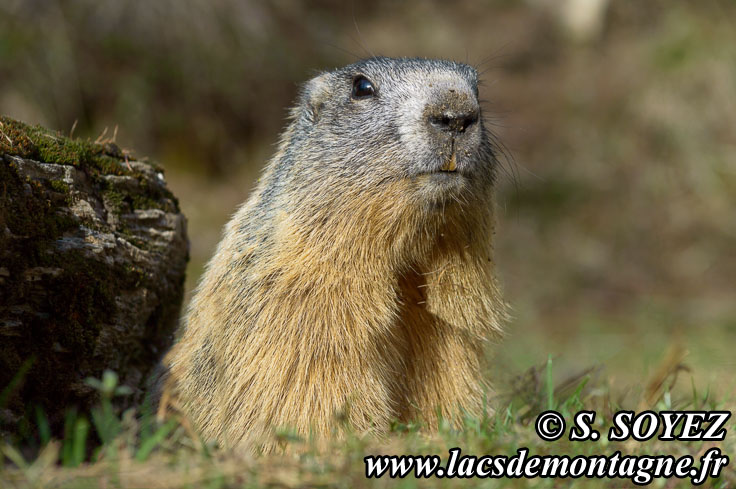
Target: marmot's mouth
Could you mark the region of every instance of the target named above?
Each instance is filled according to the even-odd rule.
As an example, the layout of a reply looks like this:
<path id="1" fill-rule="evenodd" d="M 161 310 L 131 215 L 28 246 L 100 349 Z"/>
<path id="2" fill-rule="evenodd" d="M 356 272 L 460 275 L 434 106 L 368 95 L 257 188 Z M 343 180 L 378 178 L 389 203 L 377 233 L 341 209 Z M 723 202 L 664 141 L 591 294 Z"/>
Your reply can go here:
<path id="1" fill-rule="evenodd" d="M 451 157 L 445 161 L 439 171 L 446 172 L 454 172 L 457 170 L 457 166 L 456 153 L 453 147 L 453 151 Z"/>

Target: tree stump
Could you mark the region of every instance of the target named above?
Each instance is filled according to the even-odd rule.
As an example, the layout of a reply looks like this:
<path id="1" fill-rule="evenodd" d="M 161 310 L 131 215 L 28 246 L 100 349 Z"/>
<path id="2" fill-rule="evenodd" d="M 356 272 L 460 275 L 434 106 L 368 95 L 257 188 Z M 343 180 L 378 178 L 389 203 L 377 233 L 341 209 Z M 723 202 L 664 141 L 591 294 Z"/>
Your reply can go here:
<path id="1" fill-rule="evenodd" d="M 106 368 L 117 372 L 122 382 L 141 394 L 146 378 L 172 341 L 181 305 L 188 252 L 185 217 L 181 213 L 176 199 L 167 188 L 161 169 L 151 162 L 134 161 L 112 142 L 92 142 L 68 138 L 0 116 L 0 432 L 14 432 L 39 406 L 53 424 L 58 424 L 68 406 L 86 407 L 93 398 L 93 390 L 84 381 L 89 376 L 99 377 Z"/>

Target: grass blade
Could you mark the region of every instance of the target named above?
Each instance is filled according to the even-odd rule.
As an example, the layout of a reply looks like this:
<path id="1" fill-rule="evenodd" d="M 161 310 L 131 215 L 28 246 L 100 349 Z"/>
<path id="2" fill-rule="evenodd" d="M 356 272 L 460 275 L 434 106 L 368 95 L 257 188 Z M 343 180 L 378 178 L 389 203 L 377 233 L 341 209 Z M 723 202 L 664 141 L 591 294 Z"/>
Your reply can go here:
<path id="1" fill-rule="evenodd" d="M 179 423 L 174 419 L 172 419 L 162 426 L 152 435 L 144 440 L 136 453 L 135 457 L 137 461 L 141 462 L 145 461 L 155 447 L 165 439 L 174 429 Z"/>
<path id="2" fill-rule="evenodd" d="M 552 372 L 552 355 L 549 353 L 546 368 L 546 382 L 547 404 L 547 409 L 552 411 L 555 407 L 554 394 L 554 388 Z"/>
<path id="3" fill-rule="evenodd" d="M 43 410 L 40 406 L 36 406 L 35 409 L 36 421 L 38 429 L 40 440 L 42 445 L 48 444 L 51 439 L 51 432 L 49 422 Z"/>
<path id="4" fill-rule="evenodd" d="M 75 424 L 74 430 L 72 450 L 72 463 L 74 467 L 78 466 L 84 461 L 86 454 L 86 443 L 90 425 L 89 421 L 84 416 L 78 418 Z"/>
<path id="5" fill-rule="evenodd" d="M 35 357 L 31 356 L 25 360 L 12 379 L 0 392 L 0 408 L 4 407 L 13 391 L 21 384 L 35 360 Z"/>

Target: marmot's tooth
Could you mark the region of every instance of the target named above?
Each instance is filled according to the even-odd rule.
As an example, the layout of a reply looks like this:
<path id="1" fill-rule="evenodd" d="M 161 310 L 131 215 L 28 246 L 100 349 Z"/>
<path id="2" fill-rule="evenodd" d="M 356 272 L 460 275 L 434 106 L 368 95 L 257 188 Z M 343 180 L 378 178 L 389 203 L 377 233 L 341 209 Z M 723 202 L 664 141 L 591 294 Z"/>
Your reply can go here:
<path id="1" fill-rule="evenodd" d="M 454 150 L 451 156 L 448 160 L 447 159 L 441 168 L 442 171 L 454 172 L 457 168 L 456 161 L 456 154 Z"/>

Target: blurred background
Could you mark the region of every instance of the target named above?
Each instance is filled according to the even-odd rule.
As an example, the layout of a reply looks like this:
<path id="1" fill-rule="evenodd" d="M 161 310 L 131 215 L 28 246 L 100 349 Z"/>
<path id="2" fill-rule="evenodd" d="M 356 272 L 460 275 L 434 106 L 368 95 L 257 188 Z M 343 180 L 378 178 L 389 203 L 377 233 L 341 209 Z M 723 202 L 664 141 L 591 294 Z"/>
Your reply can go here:
<path id="1" fill-rule="evenodd" d="M 115 134 L 118 145 L 161 163 L 188 219 L 192 253 L 187 282 L 190 292 L 220 237 L 221 227 L 252 189 L 260 170 L 271 154 L 299 84 L 317 73 L 373 54 L 447 58 L 474 64 L 482 74 L 485 117 L 505 148 L 497 200 L 500 211 L 496 253 L 506 297 L 515 311 L 505 341 L 494 348 L 488 377 L 510 377 L 553 356 L 559 377 L 589 366 L 602 365 L 611 384 L 634 385 L 656 368 L 672 345 L 688 352 L 684 361 L 698 385 L 733 393 L 736 389 L 736 43 L 736 2 L 563 0 L 349 1 L 136 0 L 121 1 L 1 0 L 0 4 L 0 113 L 86 138 Z"/>

